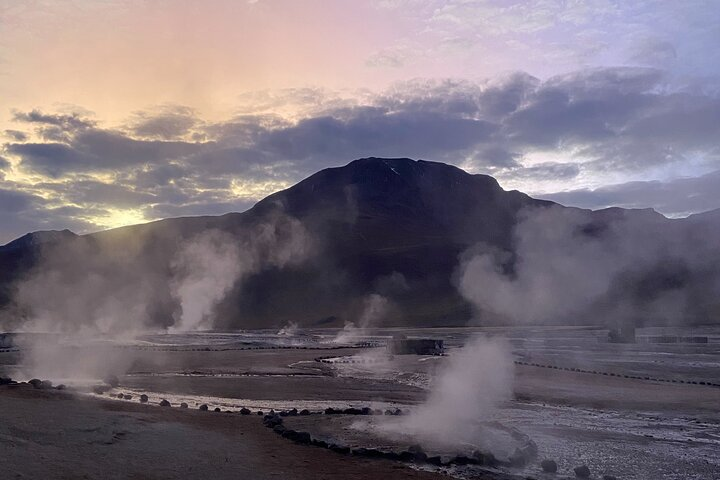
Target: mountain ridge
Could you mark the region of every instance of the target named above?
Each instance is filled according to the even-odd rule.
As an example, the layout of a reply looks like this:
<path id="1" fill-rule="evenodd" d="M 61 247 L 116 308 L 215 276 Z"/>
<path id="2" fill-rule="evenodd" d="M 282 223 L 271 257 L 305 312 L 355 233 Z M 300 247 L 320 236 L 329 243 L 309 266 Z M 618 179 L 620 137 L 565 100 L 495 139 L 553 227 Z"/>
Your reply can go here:
<path id="1" fill-rule="evenodd" d="M 699 220 L 669 219 L 651 209 L 624 209 L 615 207 L 594 211 L 562 206 L 554 202 L 536 199 L 516 190 L 505 191 L 492 176 L 468 173 L 448 164 L 421 160 L 370 157 L 322 170 L 288 188 L 269 195 L 244 212 L 233 212 L 218 216 L 176 217 L 82 235 L 67 232 L 34 232 L 0 247 L 0 305 L 13 305 L 19 283 L 43 270 L 64 272 L 70 266 L 57 260 L 80 249 L 76 263 L 90 274 L 119 270 L 136 282 L 143 277 L 132 272 L 147 269 L 156 289 L 146 309 L 153 324 L 170 325 L 179 308 L 168 286 L 175 256 L 182 243 L 205 231 L 218 231 L 242 244 L 260 227 L 271 225 L 272 234 L 283 239 L 293 227 L 285 218 L 297 221 L 314 241 L 315 257 L 303 262 L 257 269 L 235 284 L 215 307 L 218 328 L 276 327 L 293 320 L 306 325 L 340 325 L 361 315 L 363 299 L 375 293 L 386 295 L 393 309 L 387 324 L 406 325 L 460 325 L 482 314 L 457 292 L 458 267 L 463 253 L 480 244 L 510 254 L 508 275 L 512 275 L 518 244 L 516 228 L 531 213 L 555 209 L 580 218 L 580 238 L 602 238 L 613 224 L 646 224 L 675 235 L 706 234 L 716 228 L 715 223 Z"/>

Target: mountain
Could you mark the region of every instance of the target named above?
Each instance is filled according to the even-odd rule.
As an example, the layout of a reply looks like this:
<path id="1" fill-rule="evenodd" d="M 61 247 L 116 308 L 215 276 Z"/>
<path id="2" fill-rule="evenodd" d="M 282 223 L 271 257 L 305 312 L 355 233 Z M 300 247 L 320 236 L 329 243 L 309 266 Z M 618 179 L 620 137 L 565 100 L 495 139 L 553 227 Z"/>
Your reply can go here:
<path id="1" fill-rule="evenodd" d="M 238 244 L 247 265 L 240 281 L 235 282 L 215 307 L 218 328 L 278 327 L 290 321 L 316 326 L 337 326 L 361 316 L 370 295 L 387 297 L 391 312 L 382 319 L 385 325 L 462 325 L 476 312 L 457 292 L 458 267 L 464 253 L 479 245 L 508 253 L 507 274 L 512 277 L 518 240 L 516 227 L 529 213 L 558 209 L 580 219 L 582 238 L 602 238 L 614 223 L 650 226 L 673 236 L 702 236 L 718 216 L 707 219 L 670 220 L 651 210 L 610 209 L 593 211 L 564 207 L 552 202 L 534 199 L 520 192 L 503 190 L 491 176 L 469 174 L 458 168 L 441 163 L 403 159 L 364 158 L 342 167 L 324 169 L 287 189 L 268 196 L 246 212 L 218 216 L 175 218 L 80 236 L 68 231 L 31 233 L 0 248 L 0 300 L 6 307 L 5 322 L 38 314 L 28 298 L 53 299 L 44 310 L 45 316 L 85 317 L 108 308 L 104 303 L 88 313 L 84 305 L 106 296 L 134 302 L 129 285 L 143 285 L 143 311 L 153 324 L 169 326 L 181 307 L 172 292 L 182 246 L 204 232 L 220 232 Z M 293 230 L 299 225 L 310 245 L 307 249 L 286 248 Z M 68 306 L 73 286 L 82 291 L 93 291 L 93 299 Z M 279 259 L 274 245 L 283 245 L 290 257 Z M 649 289 L 676 288 L 661 282 Z M 67 286 L 64 294 L 53 295 L 59 286 Z M 642 285 L 646 280 L 635 274 L 633 281 Z M 18 307 L 18 298 L 26 300 L 23 308 Z M 680 275 L 672 268 L 665 276 Z M 273 245 L 264 236 L 270 231 Z M 303 259 L 297 252 L 310 251 Z M 88 278 L 99 279 L 86 285 Z"/>

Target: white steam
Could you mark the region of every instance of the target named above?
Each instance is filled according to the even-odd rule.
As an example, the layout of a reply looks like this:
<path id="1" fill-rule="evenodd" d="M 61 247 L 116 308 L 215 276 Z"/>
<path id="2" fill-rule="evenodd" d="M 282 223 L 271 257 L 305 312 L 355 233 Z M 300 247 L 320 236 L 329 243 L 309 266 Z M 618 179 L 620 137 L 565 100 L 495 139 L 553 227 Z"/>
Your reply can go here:
<path id="1" fill-rule="evenodd" d="M 222 300 L 241 275 L 246 273 L 253 268 L 252 258 L 243 258 L 235 239 L 231 236 L 219 231 L 209 231 L 201 234 L 182 246 L 172 266 L 175 276 L 172 282 L 173 292 L 180 304 L 181 312 L 170 330 L 177 331 L 204 330 L 212 327 L 213 319 L 211 315 L 216 304 Z"/>
<path id="2" fill-rule="evenodd" d="M 357 322 L 346 322 L 343 329 L 338 333 L 332 342 L 345 344 L 354 342 L 363 337 L 368 335 L 370 329 L 376 326 L 386 318 L 390 311 L 390 303 L 387 298 L 377 293 L 373 293 L 365 297 L 363 301 L 363 308 Z"/>
<path id="3" fill-rule="evenodd" d="M 478 337 L 472 340 L 462 348 L 452 354 L 441 368 L 433 380 L 430 393 L 426 401 L 397 423 L 389 423 L 380 427 L 388 434 L 408 434 L 427 444 L 454 446 L 461 444 L 469 444 L 479 447 L 487 448 L 488 434 L 483 427 L 483 423 L 491 417 L 501 403 L 511 399 L 513 390 L 514 366 L 510 345 L 502 339 Z"/>
<path id="4" fill-rule="evenodd" d="M 664 219 L 651 214 L 629 217 L 607 214 L 605 218 L 590 217 L 587 211 L 558 207 L 526 211 L 514 231 L 514 255 L 485 245 L 478 245 L 466 254 L 461 266 L 458 287 L 462 295 L 483 315 L 497 315 L 504 322 L 535 323 L 591 323 L 611 318 L 628 321 L 643 315 L 656 321 L 678 318 L 690 307 L 690 290 L 699 286 L 681 283 L 692 278 L 686 273 L 703 270 L 703 249 L 688 249 L 689 240 Z M 702 288 L 718 288 L 707 282 Z"/>

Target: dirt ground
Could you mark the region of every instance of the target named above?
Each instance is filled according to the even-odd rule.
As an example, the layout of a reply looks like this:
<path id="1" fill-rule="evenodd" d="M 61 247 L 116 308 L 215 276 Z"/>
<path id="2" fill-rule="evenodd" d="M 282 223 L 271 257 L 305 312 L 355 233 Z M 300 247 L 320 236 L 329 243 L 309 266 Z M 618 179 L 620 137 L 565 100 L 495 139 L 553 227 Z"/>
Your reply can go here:
<path id="1" fill-rule="evenodd" d="M 207 479 L 344 479 L 436 479 L 447 478 L 440 474 L 413 470 L 400 463 L 343 456 L 319 448 L 294 444 L 274 434 L 255 416 L 164 408 L 136 403 L 76 398 L 70 394 L 19 387 L 0 387 L 0 450 L 2 454 L 2 478 L 89 479 L 164 479 L 190 478 Z"/>

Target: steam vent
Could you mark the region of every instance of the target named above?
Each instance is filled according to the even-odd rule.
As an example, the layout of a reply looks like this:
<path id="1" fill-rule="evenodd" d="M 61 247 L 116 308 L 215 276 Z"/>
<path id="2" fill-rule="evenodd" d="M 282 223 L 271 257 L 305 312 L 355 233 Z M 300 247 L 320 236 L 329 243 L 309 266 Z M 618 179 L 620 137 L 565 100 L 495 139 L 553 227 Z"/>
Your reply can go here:
<path id="1" fill-rule="evenodd" d="M 389 353 L 399 355 L 441 355 L 444 350 L 444 344 L 443 340 L 433 339 L 418 339 L 394 338 L 389 342 L 387 346 Z"/>

